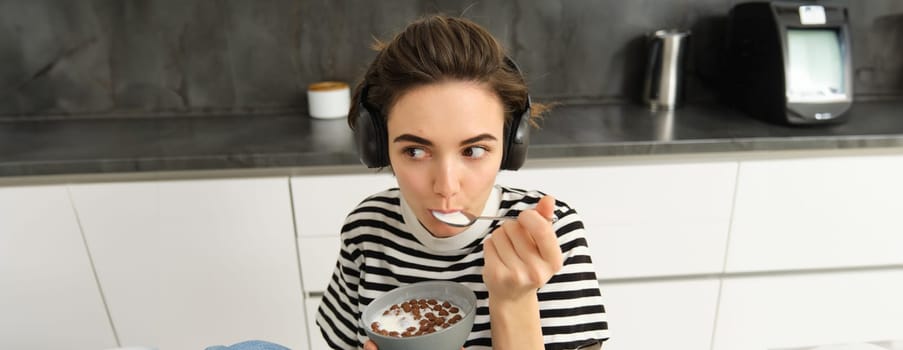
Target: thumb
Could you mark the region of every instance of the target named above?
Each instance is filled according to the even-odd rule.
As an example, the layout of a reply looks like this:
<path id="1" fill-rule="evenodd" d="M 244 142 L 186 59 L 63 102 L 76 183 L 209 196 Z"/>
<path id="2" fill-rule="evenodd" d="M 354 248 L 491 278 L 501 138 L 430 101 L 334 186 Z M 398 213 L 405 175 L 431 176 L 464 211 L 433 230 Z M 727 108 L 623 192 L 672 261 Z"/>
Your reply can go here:
<path id="1" fill-rule="evenodd" d="M 363 347 L 364 350 L 378 350 L 378 349 L 375 343 L 371 340 L 367 340 Z"/>
<path id="2" fill-rule="evenodd" d="M 555 202 L 555 198 L 550 195 L 545 195 L 536 205 L 535 209 L 541 216 L 545 218 L 550 219 L 554 217 Z"/>

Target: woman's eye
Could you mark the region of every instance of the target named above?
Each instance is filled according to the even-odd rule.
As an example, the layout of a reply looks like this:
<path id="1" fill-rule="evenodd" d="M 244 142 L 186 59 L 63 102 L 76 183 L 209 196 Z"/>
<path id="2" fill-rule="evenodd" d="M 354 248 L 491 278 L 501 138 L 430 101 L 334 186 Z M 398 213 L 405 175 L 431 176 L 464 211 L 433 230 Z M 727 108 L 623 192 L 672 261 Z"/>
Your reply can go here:
<path id="1" fill-rule="evenodd" d="M 478 146 L 471 146 L 473 147 L 469 147 L 464 150 L 464 156 L 471 158 L 480 158 L 484 156 L 487 151 L 484 147 Z"/>
<path id="2" fill-rule="evenodd" d="M 409 157 L 413 159 L 420 159 L 424 158 L 426 154 L 425 150 L 418 148 L 411 147 L 409 148 L 404 149 L 404 153 Z"/>

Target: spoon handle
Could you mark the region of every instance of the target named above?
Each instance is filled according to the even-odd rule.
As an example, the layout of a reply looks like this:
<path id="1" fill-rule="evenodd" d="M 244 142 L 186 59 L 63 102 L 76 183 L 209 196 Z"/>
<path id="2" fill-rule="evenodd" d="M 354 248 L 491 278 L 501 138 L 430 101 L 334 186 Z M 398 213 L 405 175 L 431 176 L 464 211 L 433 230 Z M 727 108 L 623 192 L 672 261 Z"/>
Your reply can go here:
<path id="1" fill-rule="evenodd" d="M 515 216 L 479 216 L 474 219 L 480 220 L 484 219 L 493 220 L 505 221 L 506 220 L 515 220 L 518 218 Z M 554 217 L 547 219 L 550 221 L 549 222 L 553 223 L 557 222 L 558 218 L 557 216 L 552 216 Z"/>
<path id="2" fill-rule="evenodd" d="M 478 216 L 473 220 L 496 220 L 501 221 L 512 220 L 516 220 L 517 218 L 518 217 L 510 216 Z"/>

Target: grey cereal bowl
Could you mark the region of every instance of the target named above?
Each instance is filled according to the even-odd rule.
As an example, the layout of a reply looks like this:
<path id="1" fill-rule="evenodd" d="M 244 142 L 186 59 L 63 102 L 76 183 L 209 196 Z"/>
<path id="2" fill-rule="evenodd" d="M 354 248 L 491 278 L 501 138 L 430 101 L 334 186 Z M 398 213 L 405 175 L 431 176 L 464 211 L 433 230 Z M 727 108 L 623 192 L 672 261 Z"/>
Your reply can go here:
<path id="1" fill-rule="evenodd" d="M 473 291 L 460 283 L 447 281 L 426 281 L 399 287 L 387 293 L 372 301 L 365 309 L 360 320 L 361 325 L 370 339 L 375 342 L 380 350 L 460 350 L 471 332 L 476 311 L 476 298 Z M 450 327 L 424 335 L 408 337 L 393 337 L 381 335 L 372 331 L 370 324 L 381 316 L 381 312 L 392 305 L 401 303 L 411 299 L 434 299 L 447 301 L 459 307 L 463 314 L 463 319 Z"/>

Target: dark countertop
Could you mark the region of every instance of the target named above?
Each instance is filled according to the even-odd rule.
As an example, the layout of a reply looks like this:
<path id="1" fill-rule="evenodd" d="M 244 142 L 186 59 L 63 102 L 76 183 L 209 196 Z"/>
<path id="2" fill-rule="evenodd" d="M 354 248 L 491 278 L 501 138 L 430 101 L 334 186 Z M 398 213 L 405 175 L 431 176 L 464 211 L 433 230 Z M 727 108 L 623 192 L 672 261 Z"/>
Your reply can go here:
<path id="1" fill-rule="evenodd" d="M 0 122 L 0 177 L 71 174 L 132 173 L 136 172 L 356 165 L 360 164 L 345 120 L 316 120 L 300 115 L 273 115 L 275 116 L 171 117 Z M 748 117 L 724 106 L 689 105 L 672 112 L 652 112 L 639 105 L 576 105 L 558 106 L 545 120 L 540 131 L 534 130 L 529 151 L 530 159 L 783 150 L 810 150 L 903 147 L 903 100 L 875 102 L 857 102 L 850 111 L 850 120 L 844 124 L 796 127 L 771 124 Z"/>

